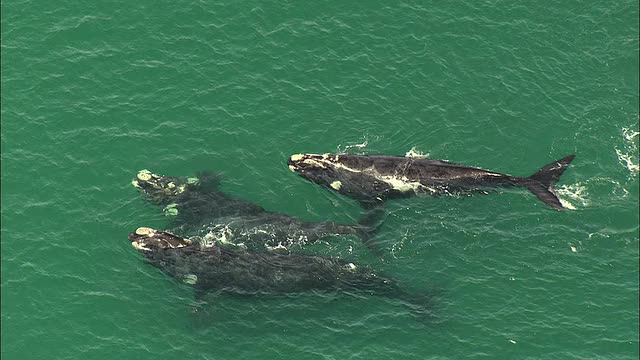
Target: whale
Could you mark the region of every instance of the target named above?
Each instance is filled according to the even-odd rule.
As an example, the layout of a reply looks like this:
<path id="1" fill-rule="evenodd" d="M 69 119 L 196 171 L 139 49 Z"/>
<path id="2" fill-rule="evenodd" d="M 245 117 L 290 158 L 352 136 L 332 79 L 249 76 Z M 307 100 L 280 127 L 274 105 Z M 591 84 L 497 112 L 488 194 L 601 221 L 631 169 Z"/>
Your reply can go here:
<path id="1" fill-rule="evenodd" d="M 258 250 L 288 252 L 292 246 L 300 248 L 307 244 L 332 237 L 343 236 L 355 236 L 365 241 L 373 231 L 362 225 L 357 224 L 349 225 L 327 221 L 315 222 L 307 222 L 284 213 L 268 211 L 256 204 L 224 192 L 220 190 L 221 176 L 208 172 L 200 172 L 196 177 L 177 177 L 160 175 L 145 169 L 138 172 L 132 181 L 132 185 L 137 188 L 147 201 L 163 209 L 164 214 L 171 218 L 169 230 L 178 232 L 185 236 L 195 238 L 204 243 L 214 243 L 229 247 L 237 246 Z"/>
<path id="2" fill-rule="evenodd" d="M 288 160 L 288 167 L 295 173 L 312 182 L 359 201 L 366 207 L 372 207 L 389 199 L 404 198 L 420 195 L 467 194 L 478 192 L 485 193 L 492 188 L 526 188 L 547 205 L 556 210 L 564 209 L 554 190 L 554 186 L 576 155 L 570 155 L 546 165 L 529 177 L 519 177 L 446 161 L 412 156 L 337 154 L 301 154 L 292 155 Z"/>
<path id="3" fill-rule="evenodd" d="M 221 293 L 251 296 L 277 296 L 301 293 L 330 293 L 354 295 L 358 297 L 369 296 L 380 296 L 399 300 L 406 305 L 412 313 L 428 315 L 432 304 L 430 296 L 408 291 L 399 286 L 398 282 L 378 273 L 369 267 L 339 258 L 309 255 L 285 254 L 274 252 L 257 252 L 240 248 L 228 248 L 213 244 L 207 244 L 166 231 L 157 230 L 149 227 L 140 227 L 128 235 L 133 247 L 143 256 L 147 263 L 158 268 L 167 275 L 194 288 L 196 300 L 200 300 L 208 293 Z"/>

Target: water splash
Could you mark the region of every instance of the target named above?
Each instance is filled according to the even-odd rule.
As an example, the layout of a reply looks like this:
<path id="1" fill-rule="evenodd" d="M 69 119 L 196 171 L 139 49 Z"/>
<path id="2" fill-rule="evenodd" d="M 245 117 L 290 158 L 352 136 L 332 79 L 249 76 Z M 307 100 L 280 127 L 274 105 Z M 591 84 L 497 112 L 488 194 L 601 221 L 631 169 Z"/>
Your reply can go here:
<path id="1" fill-rule="evenodd" d="M 639 137 L 640 133 L 630 127 L 628 128 L 622 128 L 622 135 L 625 140 L 625 145 L 623 150 L 616 148 L 615 149 L 618 159 L 621 165 L 625 166 L 630 172 L 632 177 L 637 176 L 640 171 L 640 168 L 638 164 L 638 145 L 636 139 Z"/>
<path id="2" fill-rule="evenodd" d="M 569 185 L 562 185 L 556 188 L 556 192 L 562 205 L 568 209 L 575 210 L 576 208 L 574 204 L 580 204 L 581 207 L 585 207 L 590 205 L 590 202 L 588 198 L 588 193 L 586 185 L 579 182 L 578 183 Z"/>
<path id="3" fill-rule="evenodd" d="M 429 157 L 429 153 L 424 153 L 419 150 L 418 151 L 414 145 L 405 155 L 405 157 L 418 158 L 427 158 Z"/>
<path id="4" fill-rule="evenodd" d="M 367 136 L 363 136 L 363 142 L 358 144 L 349 144 L 344 147 L 344 149 L 342 149 L 342 145 L 338 145 L 337 150 L 337 154 L 345 154 L 349 153 L 349 150 L 354 149 L 362 149 L 367 147 L 368 145 L 368 140 Z"/>
<path id="5" fill-rule="evenodd" d="M 396 260 L 398 258 L 397 253 L 401 251 L 405 245 L 405 243 L 409 238 L 410 234 L 408 228 L 403 235 L 402 237 L 401 235 L 400 241 L 394 243 L 391 248 L 390 252 L 392 257 Z"/>

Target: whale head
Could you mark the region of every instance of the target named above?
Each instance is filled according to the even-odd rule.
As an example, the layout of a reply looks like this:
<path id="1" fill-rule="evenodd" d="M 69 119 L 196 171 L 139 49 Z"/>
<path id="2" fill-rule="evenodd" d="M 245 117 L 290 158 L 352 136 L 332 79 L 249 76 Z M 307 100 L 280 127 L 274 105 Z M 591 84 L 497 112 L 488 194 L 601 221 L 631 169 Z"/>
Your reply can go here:
<path id="1" fill-rule="evenodd" d="M 144 254 L 161 250 L 176 249 L 188 247 L 192 244 L 191 240 L 183 238 L 168 232 L 160 231 L 146 227 L 140 227 L 134 232 L 128 235 L 133 247 Z"/>
<path id="2" fill-rule="evenodd" d="M 136 176 L 132 181 L 132 185 L 142 191 L 151 202 L 159 204 L 162 204 L 170 202 L 186 190 L 187 186 L 189 186 L 191 178 L 186 182 L 178 178 L 159 175 L 145 169 L 138 172 Z"/>
<path id="3" fill-rule="evenodd" d="M 370 158 L 363 156 L 359 156 L 335 154 L 295 154 L 288 159 L 288 166 L 290 170 L 312 182 L 326 187 L 334 191 L 361 200 L 371 200 L 382 196 L 391 189 L 389 185 L 378 179 L 379 175 L 373 165 Z"/>
<path id="4" fill-rule="evenodd" d="M 290 157 L 288 161 L 288 166 L 290 170 L 310 181 L 320 185 L 325 186 L 339 192 L 344 192 L 348 190 L 344 183 L 347 178 L 352 178 L 362 171 L 356 169 L 352 169 L 341 162 L 340 155 L 320 154 L 295 154 Z"/>

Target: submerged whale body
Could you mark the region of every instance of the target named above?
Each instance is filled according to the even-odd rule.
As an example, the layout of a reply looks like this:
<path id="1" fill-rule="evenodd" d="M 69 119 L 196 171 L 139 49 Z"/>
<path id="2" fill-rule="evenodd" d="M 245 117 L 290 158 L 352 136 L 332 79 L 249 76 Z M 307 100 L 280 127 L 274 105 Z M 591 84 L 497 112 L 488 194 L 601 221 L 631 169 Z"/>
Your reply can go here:
<path id="1" fill-rule="evenodd" d="M 382 296 L 402 300 L 414 312 L 424 315 L 429 301 L 427 297 L 409 293 L 400 288 L 395 281 L 379 275 L 366 266 L 357 265 L 351 262 L 335 258 L 305 255 L 286 255 L 270 252 L 254 252 L 237 248 L 229 248 L 199 243 L 168 232 L 142 227 L 129 235 L 129 239 L 134 247 L 153 265 L 172 277 L 192 286 L 196 291 L 196 296 L 201 296 L 210 291 L 249 295 L 280 295 L 318 291 Z"/>
<path id="2" fill-rule="evenodd" d="M 291 170 L 311 181 L 358 200 L 365 204 L 369 204 L 395 198 L 411 197 L 420 194 L 439 195 L 484 191 L 489 188 L 523 187 L 528 189 L 546 204 L 558 210 L 562 210 L 563 206 L 555 194 L 553 187 L 576 155 L 571 155 L 546 165 L 530 177 L 518 177 L 444 161 L 424 158 L 379 155 L 317 154 L 297 154 L 290 157 L 288 164 Z"/>
<path id="3" fill-rule="evenodd" d="M 222 192 L 219 188 L 219 177 L 213 174 L 203 173 L 196 177 L 187 178 L 158 175 L 147 170 L 141 170 L 132 182 L 151 203 L 162 206 L 165 213 L 173 218 L 172 229 L 186 236 L 199 238 L 202 242 L 215 243 L 221 245 L 247 247 L 253 250 L 273 250 L 286 251 L 290 245 L 302 246 L 330 236 L 351 235 L 363 237 L 366 233 L 360 225 L 342 225 L 331 222 L 306 222 L 283 213 L 267 211 L 258 205 Z"/>

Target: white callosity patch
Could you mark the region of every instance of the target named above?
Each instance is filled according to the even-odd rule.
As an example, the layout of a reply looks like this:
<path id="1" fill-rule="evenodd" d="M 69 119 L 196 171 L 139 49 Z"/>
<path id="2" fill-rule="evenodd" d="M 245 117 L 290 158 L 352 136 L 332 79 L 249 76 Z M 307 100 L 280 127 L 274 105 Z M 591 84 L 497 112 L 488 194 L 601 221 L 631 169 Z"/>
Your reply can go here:
<path id="1" fill-rule="evenodd" d="M 338 169 L 341 169 L 355 173 L 369 172 L 366 170 L 371 170 L 373 169 L 369 169 L 359 170 L 351 168 L 338 162 L 329 162 L 331 165 Z"/>
<path id="2" fill-rule="evenodd" d="M 342 186 L 342 185 L 341 181 L 335 181 L 330 184 L 330 186 L 334 189 L 339 191 Z"/>
<path id="3" fill-rule="evenodd" d="M 193 285 L 197 283 L 198 277 L 194 274 L 188 274 L 183 277 L 183 282 L 187 284 Z"/>
<path id="4" fill-rule="evenodd" d="M 324 164 L 327 162 L 326 159 L 319 159 L 307 158 L 309 159 L 305 159 L 301 162 L 303 163 L 315 166 L 321 168 L 326 168 L 328 167 Z M 331 162 L 330 165 L 332 165 Z"/>
<path id="5" fill-rule="evenodd" d="M 145 247 L 137 242 L 133 241 L 135 242 L 132 242 L 132 245 L 135 249 L 145 251 L 151 251 L 151 249 Z"/>
<path id="6" fill-rule="evenodd" d="M 140 170 L 137 175 L 138 176 L 136 177 L 142 181 L 147 181 L 151 179 L 152 178 L 152 174 L 149 170 L 143 169 L 145 170 Z"/>
<path id="7" fill-rule="evenodd" d="M 154 229 L 147 227 L 138 227 L 140 228 L 136 229 L 135 234 L 142 236 L 146 235 L 148 237 L 152 237 L 154 236 L 156 232 Z M 132 241 L 132 245 L 136 250 L 143 251 L 150 251 L 152 250 L 144 246 L 144 244 L 141 244 L 136 241 Z"/>
<path id="8" fill-rule="evenodd" d="M 178 204 L 174 203 L 167 205 L 163 210 L 166 216 L 177 216 L 179 212 L 177 206 L 178 208 Z"/>
<path id="9" fill-rule="evenodd" d="M 297 161 L 301 160 L 304 156 L 304 154 L 295 154 L 290 157 L 291 161 Z"/>
<path id="10" fill-rule="evenodd" d="M 138 235 L 145 235 L 152 236 L 155 232 L 155 230 L 151 228 L 147 227 L 141 227 L 137 229 L 136 229 L 135 233 Z"/>
<path id="11" fill-rule="evenodd" d="M 360 170 L 354 169 L 344 165 L 339 162 L 339 155 L 335 155 L 325 154 L 321 155 L 317 154 L 297 154 L 290 157 L 293 162 L 302 160 L 302 163 L 314 166 L 321 168 L 328 168 L 333 167 L 337 169 L 347 170 L 351 172 L 358 173 L 363 172 Z"/>

